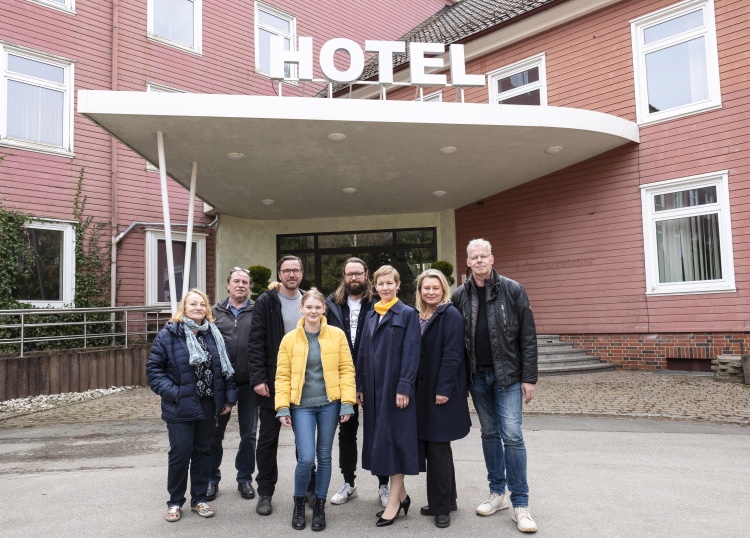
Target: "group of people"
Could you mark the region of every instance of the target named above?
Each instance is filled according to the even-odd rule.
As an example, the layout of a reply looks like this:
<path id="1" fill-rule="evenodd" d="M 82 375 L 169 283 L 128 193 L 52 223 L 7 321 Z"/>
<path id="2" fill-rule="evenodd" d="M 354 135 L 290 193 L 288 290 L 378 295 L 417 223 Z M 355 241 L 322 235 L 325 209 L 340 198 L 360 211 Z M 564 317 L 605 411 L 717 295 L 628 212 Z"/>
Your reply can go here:
<path id="1" fill-rule="evenodd" d="M 331 498 L 331 504 L 342 504 L 356 496 L 357 436 L 362 405 L 362 467 L 378 477 L 378 494 L 384 509 L 376 514 L 377 527 L 389 526 L 409 510 L 411 502 L 403 477 L 426 472 L 428 504 L 419 510 L 441 528 L 448 527 L 458 503 L 451 442 L 469 435 L 468 393 L 478 414 L 490 493 L 475 511 L 484 517 L 512 506 L 511 517 L 523 533 L 538 529 L 529 511 L 525 447 L 521 430 L 522 402 L 531 402 L 537 378 L 536 331 L 524 287 L 494 271 L 490 242 L 476 238 L 467 247 L 468 278 L 452 295 L 444 274 L 431 268 L 417 276 L 416 309 L 399 301 L 400 275 L 393 266 L 382 266 L 369 278 L 368 266 L 359 257 L 346 260 L 340 287 L 327 298 L 314 288 L 304 292 L 299 289 L 304 270 L 300 258 L 285 255 L 277 265 L 278 280 L 254 302 L 248 297 L 252 279 L 246 270 L 234 267 L 227 280 L 228 298 L 209 309 L 206 295 L 197 289 L 186 293 L 171 321 L 157 335 L 147 365 L 149 386 L 162 397 L 162 414 L 170 437 L 167 521 L 178 521 L 190 476 L 192 509 L 205 518 L 215 514 L 208 502 L 218 495 L 223 436 L 234 404 L 238 406 L 240 444 L 235 461 L 239 494 L 244 498 L 255 498 L 251 479 L 257 463 L 257 514 L 270 515 L 278 475 L 277 452 L 281 426 L 293 427 L 297 454 L 294 484 L 292 528 L 306 528 L 306 504 L 312 505 L 312 530 L 326 529 L 325 506 L 332 473 L 332 445 L 339 428 L 339 464 L 345 482 Z"/>

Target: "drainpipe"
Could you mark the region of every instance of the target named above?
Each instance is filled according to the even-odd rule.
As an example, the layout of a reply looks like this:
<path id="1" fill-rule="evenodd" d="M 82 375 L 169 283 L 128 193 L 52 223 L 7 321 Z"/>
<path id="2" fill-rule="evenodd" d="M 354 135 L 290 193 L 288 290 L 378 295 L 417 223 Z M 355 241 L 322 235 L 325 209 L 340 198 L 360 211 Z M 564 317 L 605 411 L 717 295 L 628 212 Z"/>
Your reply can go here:
<path id="1" fill-rule="evenodd" d="M 125 231 L 121 233 L 114 239 L 114 243 L 117 244 L 136 227 L 164 227 L 164 222 L 147 222 L 137 221 L 130 224 Z M 217 214 L 210 223 L 205 224 L 193 224 L 194 228 L 204 229 L 213 228 L 218 222 L 219 218 Z M 171 223 L 171 227 L 187 227 L 189 223 Z"/>
<path id="2" fill-rule="evenodd" d="M 117 233 L 118 213 L 117 181 L 118 177 L 118 163 L 117 142 L 114 137 L 110 136 L 111 174 L 111 214 L 110 219 L 112 231 L 111 242 L 111 270 L 110 268 L 111 287 L 110 302 L 112 307 L 116 307 L 117 273 L 117 242 L 116 237 Z M 112 0 L 112 14 L 111 89 L 116 91 L 118 88 L 118 80 L 119 18 L 119 0 Z"/>

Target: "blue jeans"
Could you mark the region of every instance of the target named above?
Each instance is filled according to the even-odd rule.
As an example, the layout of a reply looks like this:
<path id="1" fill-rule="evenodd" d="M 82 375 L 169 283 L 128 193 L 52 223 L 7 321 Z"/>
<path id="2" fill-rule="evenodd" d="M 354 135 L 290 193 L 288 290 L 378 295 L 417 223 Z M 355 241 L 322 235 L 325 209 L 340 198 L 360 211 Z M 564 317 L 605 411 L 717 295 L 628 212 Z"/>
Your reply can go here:
<path id="1" fill-rule="evenodd" d="M 170 506 L 175 505 L 180 507 L 184 504 L 188 478 L 189 473 L 191 486 L 191 507 L 206 500 L 206 496 L 211 468 L 211 447 L 216 421 L 215 415 L 216 410 L 213 398 L 200 400 L 204 415 L 203 420 L 175 423 L 167 423 L 170 447 L 168 455 L 168 490 L 170 498 L 166 505 Z"/>
<path id="2" fill-rule="evenodd" d="M 240 441 L 235 460 L 235 467 L 237 471 L 236 477 L 237 483 L 252 482 L 252 476 L 255 471 L 258 415 L 258 407 L 256 403 L 253 387 L 250 383 L 237 385 L 238 393 L 238 399 L 236 408 L 239 426 Z M 219 415 L 217 427 L 214 436 L 211 450 L 212 454 L 212 461 L 211 482 L 219 483 L 221 479 L 221 472 L 220 467 L 223 456 L 223 448 L 222 444 L 226 429 L 232 413 L 224 415 Z"/>
<path id="3" fill-rule="evenodd" d="M 526 451 L 522 431 L 522 394 L 520 382 L 505 386 L 498 385 L 494 372 L 478 372 L 474 374 L 472 384 L 469 389 L 480 423 L 482 445 L 491 493 L 505 494 L 506 482 L 511 494 L 510 499 L 514 507 L 528 507 L 527 462 Z"/>
<path id="4" fill-rule="evenodd" d="M 332 446 L 340 416 L 340 401 L 335 401 L 323 406 L 313 407 L 296 407 L 291 409 L 292 426 L 294 431 L 298 454 L 298 459 L 295 471 L 295 496 L 300 497 L 306 495 L 317 453 L 317 477 L 315 485 L 315 497 L 319 499 L 327 499 L 332 470 Z"/>

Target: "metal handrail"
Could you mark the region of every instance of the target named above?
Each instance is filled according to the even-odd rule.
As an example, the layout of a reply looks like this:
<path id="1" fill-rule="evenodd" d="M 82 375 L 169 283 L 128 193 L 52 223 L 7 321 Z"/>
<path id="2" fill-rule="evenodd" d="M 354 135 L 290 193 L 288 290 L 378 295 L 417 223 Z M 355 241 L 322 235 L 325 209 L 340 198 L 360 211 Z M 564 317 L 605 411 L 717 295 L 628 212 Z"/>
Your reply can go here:
<path id="1" fill-rule="evenodd" d="M 163 324 L 171 317 L 171 309 L 162 305 L 142 306 L 87 308 L 57 308 L 0 310 L 0 331 L 11 332 L 19 331 L 18 335 L 4 335 L 0 332 L 0 346 L 20 346 L 20 356 L 24 357 L 29 345 L 37 343 L 42 344 L 54 341 L 82 340 L 84 348 L 91 347 L 90 343 L 99 342 L 104 339 L 111 339 L 110 345 L 122 345 L 126 348 L 135 337 L 143 337 L 147 340 L 158 332 Z M 74 331 L 69 334 L 51 335 L 30 335 L 30 331 L 66 327 L 71 328 L 76 326 L 82 327 L 78 332 Z M 82 321 L 42 320 L 32 318 L 35 316 L 44 316 L 59 317 L 72 314 L 82 316 Z M 91 326 L 109 325 L 109 330 L 105 332 L 91 332 Z M 103 315 L 109 314 L 109 319 L 89 319 Z M 17 323 L 7 319 L 14 317 L 19 318 Z"/>

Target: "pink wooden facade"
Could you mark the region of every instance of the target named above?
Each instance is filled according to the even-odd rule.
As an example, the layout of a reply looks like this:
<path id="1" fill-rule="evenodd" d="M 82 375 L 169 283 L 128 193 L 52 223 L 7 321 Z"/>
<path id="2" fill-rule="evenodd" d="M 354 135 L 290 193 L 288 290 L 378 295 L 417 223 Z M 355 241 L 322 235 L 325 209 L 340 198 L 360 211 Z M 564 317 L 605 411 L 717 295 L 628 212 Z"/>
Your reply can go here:
<path id="1" fill-rule="evenodd" d="M 200 53 L 182 49 L 148 37 L 147 0 L 75 0 L 75 13 L 55 8 L 55 0 L 4 0 L 0 20 L 0 44 L 63 58 L 74 63 L 73 89 L 146 91 L 148 83 L 183 91 L 201 93 L 271 95 L 277 91 L 277 85 L 255 71 L 255 2 L 202 1 L 202 36 Z M 84 190 L 88 200 L 87 213 L 99 221 L 114 222 L 119 233 L 135 222 L 161 222 L 162 216 L 159 174 L 146 169 L 146 162 L 77 113 L 73 113 L 73 154 L 58 155 L 9 146 L 0 139 L 0 152 L 13 155 L 0 164 L 0 194 L 4 207 L 47 219 L 71 219 L 75 186 L 81 169 L 85 169 Z M 282 11 L 295 19 L 297 35 L 313 36 L 315 51 L 331 37 L 348 37 L 361 42 L 367 38 L 396 39 L 446 5 L 442 0 L 383 1 L 374 6 L 361 0 L 316 2 L 297 0 L 271 0 L 262 4 Z M 118 305 L 145 304 L 146 261 L 144 227 L 137 227 L 121 241 L 117 255 Z M 172 222 L 186 223 L 188 194 L 180 185 L 170 181 L 169 191 Z M 207 233 L 205 269 L 209 293 L 213 292 L 214 250 L 212 230 L 196 229 L 196 233 Z M 305 87 L 285 87 L 286 95 L 315 94 L 322 86 L 309 84 Z M 195 223 L 208 224 L 214 217 L 204 214 L 200 202 L 196 210 Z"/>
<path id="2" fill-rule="evenodd" d="M 498 271 L 523 283 L 529 292 L 540 333 L 562 334 L 586 347 L 603 349 L 602 357 L 627 367 L 666 368 L 667 359 L 690 356 L 690 333 L 700 333 L 694 358 L 708 359 L 718 353 L 748 353 L 748 336 L 750 244 L 748 202 L 750 198 L 750 89 L 747 82 L 750 71 L 750 18 L 747 3 L 741 0 L 714 0 L 722 108 L 640 127 L 641 141 L 491 197 L 456 211 L 458 260 L 465 260 L 464 247 L 471 238 L 484 237 L 492 242 Z M 646 291 L 641 185 L 717 171 L 728 170 L 736 292 L 648 295 Z M 636 121 L 636 107 L 630 21 L 674 4 L 673 0 L 624 1 L 482 57 L 468 66 L 468 72 L 488 72 L 536 54 L 545 53 L 548 105 L 597 110 Z M 592 345 L 592 341 L 618 342 L 619 351 L 607 357 L 607 345 Z M 469 99 L 485 103 L 488 97 L 486 89 L 472 91 Z M 660 338 L 684 343 L 662 345 L 654 356 L 653 341 Z M 708 347 L 717 353 L 706 354 L 697 349 Z"/>

